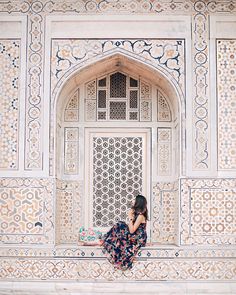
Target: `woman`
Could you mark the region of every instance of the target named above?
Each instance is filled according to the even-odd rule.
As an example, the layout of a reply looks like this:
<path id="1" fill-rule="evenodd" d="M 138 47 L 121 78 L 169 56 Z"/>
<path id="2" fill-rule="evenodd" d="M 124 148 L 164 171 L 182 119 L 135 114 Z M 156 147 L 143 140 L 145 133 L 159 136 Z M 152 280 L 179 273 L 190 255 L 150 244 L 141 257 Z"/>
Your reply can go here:
<path id="1" fill-rule="evenodd" d="M 148 219 L 147 201 L 145 197 L 141 195 L 137 195 L 134 204 L 128 213 L 129 221 L 128 225 L 124 221 L 120 221 L 113 226 L 107 233 L 100 238 L 99 245 L 103 246 L 104 250 L 108 256 L 108 260 L 117 268 L 122 270 L 131 269 L 134 260 L 137 253 L 140 248 L 146 245 L 147 236 L 146 231 L 146 223 Z"/>

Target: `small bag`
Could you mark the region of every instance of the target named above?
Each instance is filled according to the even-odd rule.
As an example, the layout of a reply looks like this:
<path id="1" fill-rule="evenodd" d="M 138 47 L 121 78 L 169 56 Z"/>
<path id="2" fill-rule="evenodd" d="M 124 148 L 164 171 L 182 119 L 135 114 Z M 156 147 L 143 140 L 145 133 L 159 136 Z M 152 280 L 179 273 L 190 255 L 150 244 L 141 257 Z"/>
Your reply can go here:
<path id="1" fill-rule="evenodd" d="M 94 242 L 99 239 L 102 235 L 102 232 L 97 230 L 93 230 L 92 228 L 85 229 L 85 228 L 83 225 L 81 228 L 80 226 L 79 233 L 79 242 Z"/>

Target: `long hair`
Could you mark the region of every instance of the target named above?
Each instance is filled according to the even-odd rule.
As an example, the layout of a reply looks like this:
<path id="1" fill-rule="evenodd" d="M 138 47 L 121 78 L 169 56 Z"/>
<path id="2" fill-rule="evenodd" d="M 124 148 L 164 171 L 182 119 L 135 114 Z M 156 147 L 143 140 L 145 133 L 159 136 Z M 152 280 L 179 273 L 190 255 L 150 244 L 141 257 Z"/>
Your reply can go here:
<path id="1" fill-rule="evenodd" d="M 147 201 L 145 197 L 141 195 L 137 195 L 135 200 L 135 204 L 133 205 L 131 209 L 135 210 L 134 211 L 134 221 L 135 221 L 140 213 L 144 215 L 145 219 L 148 220 L 148 216 Z"/>

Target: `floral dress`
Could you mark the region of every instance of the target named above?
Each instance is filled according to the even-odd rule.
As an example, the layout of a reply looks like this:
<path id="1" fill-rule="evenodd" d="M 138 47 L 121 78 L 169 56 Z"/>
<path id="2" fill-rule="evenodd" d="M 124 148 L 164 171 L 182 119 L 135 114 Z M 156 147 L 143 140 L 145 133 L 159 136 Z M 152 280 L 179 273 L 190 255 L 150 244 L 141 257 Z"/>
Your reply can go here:
<path id="1" fill-rule="evenodd" d="M 114 225 L 106 234 L 101 237 L 103 249 L 103 253 L 106 253 L 109 261 L 114 265 L 114 267 L 122 270 L 131 269 L 134 260 L 137 253 L 140 248 L 145 246 L 147 238 L 146 229 L 146 223 L 141 223 L 136 231 L 132 235 L 129 231 L 129 227 L 124 221 L 120 221 Z"/>

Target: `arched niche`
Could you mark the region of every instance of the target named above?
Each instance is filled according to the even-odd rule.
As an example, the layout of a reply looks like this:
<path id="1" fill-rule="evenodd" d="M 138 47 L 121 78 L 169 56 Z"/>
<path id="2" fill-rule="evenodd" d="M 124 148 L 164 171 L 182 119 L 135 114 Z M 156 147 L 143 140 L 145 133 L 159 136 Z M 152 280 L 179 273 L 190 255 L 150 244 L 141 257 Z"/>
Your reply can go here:
<path id="1" fill-rule="evenodd" d="M 151 241 L 166 244 L 177 243 L 178 227 L 176 220 L 178 216 L 178 193 L 176 186 L 181 169 L 181 153 L 182 131 L 184 127 L 184 101 L 180 94 L 181 92 L 175 84 L 163 74 L 150 66 L 121 54 L 114 55 L 87 66 L 75 73 L 64 83 L 56 100 L 55 125 L 55 174 L 57 178 L 57 227 L 56 231 L 57 243 L 76 243 L 79 225 L 94 226 L 92 207 L 92 200 L 88 194 L 92 193 L 87 188 L 91 183 L 92 174 L 88 172 L 87 165 L 91 158 L 86 154 L 91 142 L 85 138 L 90 136 L 89 130 L 93 133 L 100 130 L 104 137 L 107 127 L 122 132 L 133 130 L 140 131 L 140 139 L 143 135 L 148 142 L 148 171 L 145 175 L 149 178 L 146 182 L 149 205 L 151 220 L 149 230 Z M 150 85 L 151 119 L 146 121 L 140 120 L 140 112 L 137 120 L 119 120 L 115 121 L 109 120 L 102 121 L 97 118 L 93 120 L 87 120 L 86 116 L 87 84 L 95 82 L 95 97 L 91 98 L 97 101 L 99 88 L 98 82 L 106 77 L 107 81 L 116 73 L 120 73 L 130 79 L 138 80 L 139 101 L 141 93 L 141 84 Z M 173 183 L 173 196 L 168 200 L 166 195 L 154 192 L 154 188 L 157 183 L 162 184 Z M 65 173 L 67 146 L 72 147 L 67 158 L 76 159 L 71 173 Z M 168 218 L 171 219 L 171 233 L 163 233 L 158 227 L 169 224 Z M 164 159 L 169 152 L 171 155 L 168 161 Z M 168 172 L 164 170 L 165 165 L 169 165 Z M 101 215 L 106 215 L 104 210 Z M 131 133 L 127 133 L 127 137 L 129 137 Z M 143 134 L 142 128 L 146 130 Z M 148 134 L 146 139 L 145 132 Z"/>

